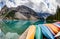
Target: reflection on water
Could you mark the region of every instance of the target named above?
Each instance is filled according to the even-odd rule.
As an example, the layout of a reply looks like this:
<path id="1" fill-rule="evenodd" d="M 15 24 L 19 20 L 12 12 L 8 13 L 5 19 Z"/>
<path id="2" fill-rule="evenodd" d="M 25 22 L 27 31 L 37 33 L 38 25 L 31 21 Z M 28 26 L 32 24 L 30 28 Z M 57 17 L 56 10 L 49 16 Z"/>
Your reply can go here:
<path id="1" fill-rule="evenodd" d="M 44 22 L 45 21 L 35 20 L 37 21 L 29 20 L 2 20 L 4 21 L 0 21 L 0 30 L 1 28 L 4 33 L 11 32 L 15 32 L 19 34 L 22 34 L 30 25 L 35 24 L 35 25 L 38 24 L 43 24 Z"/>
<path id="2" fill-rule="evenodd" d="M 18 39 L 19 37 L 20 36 L 16 33 L 14 33 L 8 32 L 5 37 L 5 39 Z"/>
<path id="3" fill-rule="evenodd" d="M 0 39 L 5 39 L 3 38 L 10 39 L 17 39 L 19 36 L 20 35 L 31 25 L 34 24 L 34 25 L 43 24 L 44 22 L 45 21 L 35 20 L 36 21 L 32 20 L 2 20 L 4 21 L 0 21 L 0 30 L 1 28 L 0 32 L 1 30 L 0 35 Z M 12 35 L 11 36 L 11 34 L 12 34 Z"/>
<path id="4" fill-rule="evenodd" d="M 0 28 L 1 30 L 0 35 L 0 39 L 18 39 L 19 35 L 20 35 L 31 25 L 30 21 L 25 20 L 27 21 L 24 20 L 13 20 L 15 21 L 11 20 L 2 20 L 4 21 L 0 21 Z M 3 34 L 4 34 L 4 35 L 3 36 Z"/>
<path id="5" fill-rule="evenodd" d="M 5 35 L 1 30 L 0 28 L 0 39 L 18 39 L 19 37 L 20 36 L 16 33 L 7 32 Z"/>
<path id="6" fill-rule="evenodd" d="M 2 20 L 4 21 L 0 21 L 0 30 L 1 28 L 0 33 L 0 39 L 18 39 L 19 35 L 21 35 L 31 24 L 32 23 L 35 21 L 23 20 Z"/>
<path id="7" fill-rule="evenodd" d="M 2 29 L 4 33 L 11 32 L 17 32 L 19 34 L 23 33 L 26 29 L 26 28 L 30 27 L 28 26 L 32 24 L 28 21 L 24 21 L 20 20 L 21 21 L 14 20 L 16 21 L 9 20 L 7 21 L 3 21 L 2 24 L 3 28 L 2 26 L 3 29 Z"/>
<path id="8" fill-rule="evenodd" d="M 2 22 L 0 23 L 1 24 L 0 26 L 2 30 L 4 33 L 7 33 L 7 32 L 17 32 L 19 34 L 23 33 L 32 24 L 44 23 L 37 20 L 37 21 L 33 21 L 33 20 L 30 21 L 30 20 L 3 20 L 3 21 L 0 21 L 0 22 Z M 2 23 L 2 24 L 1 23 Z"/>

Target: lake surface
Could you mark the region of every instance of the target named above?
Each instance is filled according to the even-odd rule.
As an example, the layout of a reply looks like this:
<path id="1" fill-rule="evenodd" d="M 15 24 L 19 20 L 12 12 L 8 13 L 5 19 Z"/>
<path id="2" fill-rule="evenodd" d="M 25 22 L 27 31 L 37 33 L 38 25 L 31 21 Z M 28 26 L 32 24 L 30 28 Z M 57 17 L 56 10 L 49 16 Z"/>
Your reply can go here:
<path id="1" fill-rule="evenodd" d="M 0 30 L 1 28 L 4 33 L 11 32 L 15 32 L 19 34 L 22 34 L 29 26 L 33 24 L 38 24 L 36 23 L 37 21 L 30 20 L 32 21 L 28 20 L 2 20 L 4 21 L 0 21 Z M 41 21 L 41 23 L 42 23 L 42 22 Z"/>
<path id="2" fill-rule="evenodd" d="M 18 39 L 21 34 L 31 25 L 33 24 L 36 25 L 40 24 L 44 24 L 44 21 L 40 20 L 42 21 L 38 20 L 33 21 L 35 20 L 2 20 L 4 21 L 0 21 L 0 39 Z M 48 21 L 46 22 L 48 23 L 53 23 L 55 21 L 50 21 L 52 20 Z"/>
<path id="3" fill-rule="evenodd" d="M 4 33 L 10 32 L 14 32 L 12 33 L 16 32 L 14 33 L 22 34 L 29 26 L 33 24 L 36 25 L 40 24 L 44 24 L 44 21 L 37 20 L 33 21 L 35 20 L 2 20 L 4 21 L 0 21 L 0 30 L 1 28 Z"/>

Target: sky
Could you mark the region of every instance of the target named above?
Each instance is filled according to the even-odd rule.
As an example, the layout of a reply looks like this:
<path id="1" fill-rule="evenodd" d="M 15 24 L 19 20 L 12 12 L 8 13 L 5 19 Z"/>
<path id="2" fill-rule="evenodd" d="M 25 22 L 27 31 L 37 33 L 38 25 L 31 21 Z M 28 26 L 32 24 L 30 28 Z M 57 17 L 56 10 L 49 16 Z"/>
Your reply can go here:
<path id="1" fill-rule="evenodd" d="M 57 7 L 58 6 L 60 6 L 60 0 L 0 0 L 0 11 L 2 9 L 5 4 L 8 8 L 15 7 L 19 6 L 24 5 L 32 9 L 36 12 L 42 13 L 46 12 L 45 13 L 55 14 Z"/>

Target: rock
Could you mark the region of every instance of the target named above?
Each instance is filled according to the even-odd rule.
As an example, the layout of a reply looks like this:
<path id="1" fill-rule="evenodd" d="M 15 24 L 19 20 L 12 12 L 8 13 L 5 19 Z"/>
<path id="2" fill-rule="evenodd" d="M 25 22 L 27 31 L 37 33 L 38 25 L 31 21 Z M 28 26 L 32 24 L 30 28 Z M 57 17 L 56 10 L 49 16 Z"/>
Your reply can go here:
<path id="1" fill-rule="evenodd" d="M 2 13 L 2 15 L 6 15 L 4 16 L 4 19 L 10 19 L 11 18 L 11 19 L 25 19 L 26 20 L 26 19 L 36 20 L 38 17 L 36 13 L 34 10 L 32 10 L 32 9 L 26 6 L 22 5 L 17 7 L 11 7 L 11 8 L 8 8 L 7 6 L 5 6 L 2 8 L 1 13 Z M 31 16 L 33 16 L 31 17 Z M 32 17 L 34 17 L 32 18 Z M 13 15 L 12 15 L 13 14 Z"/>
<path id="2" fill-rule="evenodd" d="M 19 37 L 20 36 L 16 33 L 14 33 L 8 32 L 6 35 L 5 39 L 18 39 Z"/>
<path id="3" fill-rule="evenodd" d="M 1 30 L 0 28 L 0 39 L 5 39 L 5 35 Z"/>

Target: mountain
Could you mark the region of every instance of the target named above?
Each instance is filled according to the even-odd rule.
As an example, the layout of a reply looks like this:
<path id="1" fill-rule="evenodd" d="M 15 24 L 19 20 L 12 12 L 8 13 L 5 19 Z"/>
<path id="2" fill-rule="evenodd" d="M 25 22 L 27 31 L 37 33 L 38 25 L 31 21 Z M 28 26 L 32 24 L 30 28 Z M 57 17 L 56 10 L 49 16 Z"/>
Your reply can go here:
<path id="1" fill-rule="evenodd" d="M 59 0 L 56 1 L 56 0 L 51 1 L 53 0 L 0 0 L 0 8 L 1 8 L 5 5 L 10 8 L 12 7 L 16 7 L 20 5 L 24 5 L 29 7 L 35 11 L 38 12 L 42 12 L 40 11 L 45 12 L 47 12 L 52 14 L 56 14 L 52 12 L 55 12 L 58 4 L 59 7 L 60 5 Z"/>
<path id="2" fill-rule="evenodd" d="M 40 18 L 44 19 L 44 17 L 50 16 L 46 19 L 49 20 L 60 20 L 60 8 L 58 7 L 55 15 L 52 15 L 48 13 L 36 13 L 35 11 L 28 7 L 23 5 L 20 5 L 22 6 L 8 8 L 7 6 L 4 6 L 0 12 L 0 16 L 1 14 L 0 18 L 1 16 L 5 19 L 17 19 L 21 20 L 19 19 L 28 20 L 33 20 L 42 19 Z"/>
<path id="3" fill-rule="evenodd" d="M 7 6 L 6 5 L 1 9 L 0 14 L 2 15 L 6 13 L 7 11 L 8 13 L 8 9 L 9 10 Z"/>
<path id="4" fill-rule="evenodd" d="M 45 13 L 37 13 L 38 17 L 42 18 L 47 17 L 53 14 Z"/>
<path id="5" fill-rule="evenodd" d="M 4 6 L 0 12 L 2 13 L 0 13 L 4 19 L 22 19 L 27 20 L 25 19 L 30 20 L 36 20 L 38 18 L 36 12 L 34 11 L 30 8 L 26 6 L 22 5 L 21 6 L 8 8 L 7 6 Z"/>

